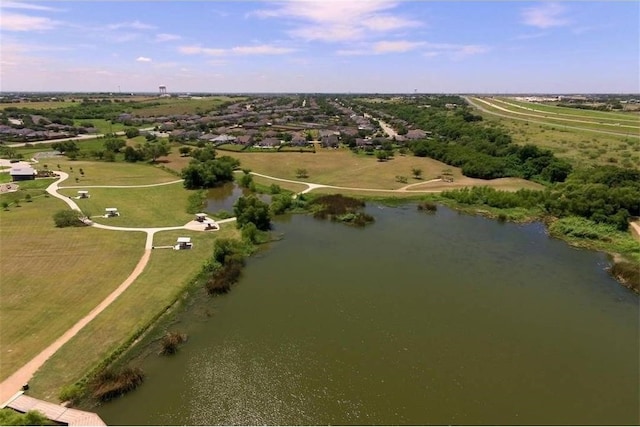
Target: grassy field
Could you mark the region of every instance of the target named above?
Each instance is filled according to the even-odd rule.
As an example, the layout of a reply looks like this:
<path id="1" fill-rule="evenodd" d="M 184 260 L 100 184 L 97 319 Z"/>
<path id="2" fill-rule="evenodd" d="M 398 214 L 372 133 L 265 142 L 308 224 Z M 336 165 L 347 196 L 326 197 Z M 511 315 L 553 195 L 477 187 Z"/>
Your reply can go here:
<path id="1" fill-rule="evenodd" d="M 42 109 L 46 110 L 50 109 L 63 108 L 79 105 L 71 101 L 39 101 L 37 102 L 30 102 L 8 103 L 0 103 L 0 110 L 4 110 L 10 107 L 19 108 L 23 108 Z"/>
<path id="2" fill-rule="evenodd" d="M 223 237 L 237 237 L 238 233 L 233 223 L 224 225 L 219 232 L 212 233 L 177 231 L 164 232 L 156 234 L 154 244 L 159 245 L 174 244 L 178 236 L 191 236 L 195 247 L 188 251 L 177 251 L 166 249 L 154 250 L 146 269 L 128 290 L 48 361 L 38 372 L 30 383 L 30 395 L 56 402 L 61 386 L 75 382 L 129 338 L 137 330 L 151 322 L 162 308 L 171 305 L 187 286 L 189 282 L 201 268 L 203 262 L 211 256 L 214 240 Z M 130 233 L 117 233 L 123 236 Z"/>
<path id="3" fill-rule="evenodd" d="M 627 123 L 631 124 L 640 125 L 640 116 L 636 113 L 628 112 L 604 111 L 565 107 L 543 103 L 535 103 L 517 100 L 509 98 L 493 98 L 496 100 L 508 103 L 517 106 L 526 111 L 532 111 L 571 118 L 581 118 L 599 121 Z"/>
<path id="4" fill-rule="evenodd" d="M 93 124 L 97 128 L 99 133 L 103 134 L 116 132 L 123 131 L 126 127 L 124 124 L 116 122 L 115 124 L 110 121 L 105 119 L 95 119 L 91 118 L 89 119 L 78 119 L 74 120 L 74 125 L 79 127 L 82 123 L 87 122 Z"/>
<path id="5" fill-rule="evenodd" d="M 483 112 L 477 112 L 488 122 L 494 122 L 506 128 L 510 133 L 514 141 L 519 144 L 532 144 L 552 150 L 558 157 L 566 159 L 575 165 L 598 165 L 613 164 L 633 168 L 640 168 L 640 140 L 636 138 L 603 134 L 597 134 L 592 132 L 573 129 L 569 130 L 559 127 L 499 117 Z"/>
<path id="6" fill-rule="evenodd" d="M 462 176 L 458 168 L 453 168 L 443 163 L 432 159 L 409 156 L 397 156 L 393 159 L 386 162 L 378 162 L 374 156 L 357 155 L 346 149 L 336 150 L 325 149 L 314 153 L 233 153 L 229 152 L 219 153 L 239 159 L 241 163 L 241 168 L 247 168 L 263 174 L 285 179 L 329 185 L 356 187 L 370 187 L 384 189 L 397 189 L 407 184 L 396 182 L 396 176 L 400 175 L 408 177 L 408 183 L 412 183 L 411 179 L 413 167 L 421 168 L 425 180 L 434 178 L 442 173 L 446 169 L 450 169 L 456 178 Z M 165 166 L 179 170 L 189 162 L 190 158 L 181 158 L 176 154 L 171 154 Z M 309 177 L 305 179 L 297 178 L 296 171 L 299 167 L 308 170 Z"/>
<path id="7" fill-rule="evenodd" d="M 487 110 L 500 114 L 509 116 L 516 119 L 543 122 L 551 126 L 568 126 L 575 127 L 586 130 L 612 132 L 623 135 L 637 135 L 639 128 L 637 124 L 609 124 L 588 117 L 578 116 L 570 119 L 540 112 L 533 112 L 490 98 L 482 98 L 482 100 L 488 102 L 489 104 L 481 101 L 477 98 L 470 98 Z"/>
<path id="8" fill-rule="evenodd" d="M 125 227 L 152 227 L 175 226 L 183 225 L 193 219 L 191 214 L 186 213 L 188 196 L 193 192 L 184 189 L 183 184 L 181 182 L 172 184 L 152 187 L 138 188 L 88 188 L 90 198 L 86 199 L 75 200 L 79 207 L 86 213 L 93 216 L 93 220 L 98 223 L 114 226 Z M 96 216 L 104 215 L 105 209 L 109 207 L 118 208 L 121 216 L 107 219 Z M 73 197 L 77 196 L 77 189 L 61 189 L 60 193 L 67 196 Z"/>
<path id="9" fill-rule="evenodd" d="M 42 198 L 7 211 L 0 211 L 0 249 L 2 285 L 0 289 L 0 326 L 2 333 L 0 340 L 0 378 L 4 379 L 50 344 L 77 321 L 86 314 L 114 289 L 130 274 L 143 252 L 145 237 L 144 233 L 121 233 L 89 228 L 54 228 L 52 213 L 65 207 L 63 202 L 54 198 Z"/>
<path id="10" fill-rule="evenodd" d="M 203 114 L 218 109 L 221 104 L 231 101 L 240 101 L 247 98 L 245 97 L 214 96 L 216 97 L 208 97 L 201 99 L 179 98 L 162 98 L 154 99 L 153 102 L 160 104 L 141 108 L 133 110 L 134 115 L 142 117 L 160 116 L 180 114 Z"/>
<path id="11" fill-rule="evenodd" d="M 60 170 L 69 174 L 69 179 L 63 182 L 61 186 L 127 185 L 144 185 L 162 183 L 174 181 L 180 178 L 156 166 L 145 163 L 140 163 L 102 162 L 79 160 L 74 161 L 57 158 L 47 162 L 49 169 Z M 84 175 L 80 174 L 80 169 L 84 171 Z M 45 163 L 44 159 L 41 163 Z"/>

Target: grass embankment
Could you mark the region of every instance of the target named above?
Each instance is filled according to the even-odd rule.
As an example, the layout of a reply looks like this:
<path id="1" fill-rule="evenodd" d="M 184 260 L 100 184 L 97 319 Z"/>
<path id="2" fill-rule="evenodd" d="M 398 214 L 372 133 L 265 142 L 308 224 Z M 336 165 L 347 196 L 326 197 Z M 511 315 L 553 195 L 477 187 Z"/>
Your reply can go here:
<path id="1" fill-rule="evenodd" d="M 59 199 L 42 197 L 30 203 L 21 202 L 22 207 L 11 207 L 9 211 L 0 211 L 0 249 L 2 285 L 0 289 L 0 326 L 2 333 L 0 340 L 0 379 L 4 379 L 39 353 L 92 309 L 122 282 L 132 271 L 143 252 L 145 237 L 143 233 L 120 233 L 84 227 L 80 228 L 55 228 L 52 214 L 66 206 Z"/>
<path id="2" fill-rule="evenodd" d="M 531 144 L 550 150 L 559 157 L 568 161 L 575 166 L 602 165 L 618 165 L 633 168 L 640 168 L 640 140 L 636 138 L 604 134 L 596 134 L 592 132 L 575 129 L 566 129 L 554 126 L 499 117 L 483 112 L 477 112 L 488 122 L 493 122 L 503 126 L 507 129 L 515 142 L 520 145 Z"/>
<path id="3" fill-rule="evenodd" d="M 201 269 L 204 262 L 211 256 L 214 240 L 225 237 L 238 237 L 238 232 L 233 224 L 223 225 L 220 231 L 207 233 L 182 230 L 157 233 L 154 240 L 154 246 L 174 245 L 178 236 L 190 236 L 194 245 L 192 250 L 176 251 L 169 249 L 155 249 L 145 270 L 130 288 L 66 345 L 62 348 L 39 370 L 30 383 L 30 395 L 55 402 L 62 387 L 79 381 L 99 366 L 104 367 L 130 346 L 137 337 L 182 296 Z M 120 236 L 125 236 L 130 233 L 112 232 Z"/>
<path id="4" fill-rule="evenodd" d="M 622 134 L 638 134 L 639 127 L 637 123 L 617 123 L 611 122 L 606 119 L 598 119 L 577 115 L 571 118 L 563 116 L 528 110 L 510 104 L 503 101 L 490 98 L 472 98 L 473 101 L 489 111 L 522 120 L 537 121 L 543 122 L 550 125 L 575 127 L 585 130 L 611 132 Z"/>
<path id="5" fill-rule="evenodd" d="M 534 112 L 538 114 L 548 114 L 555 116 L 570 118 L 587 119 L 591 120 L 624 124 L 627 123 L 640 127 L 640 116 L 634 113 L 630 113 L 609 111 L 602 111 L 574 108 L 545 104 L 520 101 L 508 98 L 497 98 L 496 100 L 510 104 L 521 109 L 526 112 Z"/>

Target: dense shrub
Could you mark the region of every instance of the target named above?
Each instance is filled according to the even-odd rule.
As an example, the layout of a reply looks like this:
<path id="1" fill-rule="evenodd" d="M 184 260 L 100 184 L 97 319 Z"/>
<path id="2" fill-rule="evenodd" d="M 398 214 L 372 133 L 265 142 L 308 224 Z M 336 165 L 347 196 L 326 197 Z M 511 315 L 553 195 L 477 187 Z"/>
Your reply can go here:
<path id="1" fill-rule="evenodd" d="M 127 367 L 117 371 L 109 369 L 104 371 L 94 378 L 91 384 L 92 396 L 96 399 L 102 401 L 107 401 L 120 396 L 137 388 L 144 381 L 144 375 L 141 369 L 135 368 Z"/>
<path id="2" fill-rule="evenodd" d="M 0 425 L 5 426 L 32 426 L 51 425 L 55 425 L 55 423 L 51 421 L 39 411 L 35 410 L 31 410 L 25 413 L 21 413 L 8 408 L 2 408 L 0 411 Z"/>
<path id="3" fill-rule="evenodd" d="M 161 341 L 161 354 L 166 355 L 171 355 L 176 353 L 178 349 L 179 344 L 185 342 L 187 337 L 186 335 L 178 332 L 167 332 L 163 337 Z"/>

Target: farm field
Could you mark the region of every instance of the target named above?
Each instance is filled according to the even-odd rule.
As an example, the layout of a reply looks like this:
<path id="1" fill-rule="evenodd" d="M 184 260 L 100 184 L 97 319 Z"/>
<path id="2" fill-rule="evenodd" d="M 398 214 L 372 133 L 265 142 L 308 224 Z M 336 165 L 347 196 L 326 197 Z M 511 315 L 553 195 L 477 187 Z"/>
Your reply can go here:
<path id="1" fill-rule="evenodd" d="M 5 110 L 12 107 L 15 108 L 23 108 L 40 109 L 47 110 L 51 109 L 71 107 L 77 105 L 77 104 L 71 101 L 35 101 L 33 102 L 22 102 L 0 103 L 0 110 Z"/>
<path id="2" fill-rule="evenodd" d="M 84 227 L 80 228 L 55 228 L 52 217 L 53 213 L 66 207 L 62 201 L 50 197 L 36 200 L 31 203 L 22 203 L 22 207 L 11 207 L 9 211 L 0 211 L 0 238 L 2 242 L 0 249 L 2 285 L 0 289 L 0 323 L 2 327 L 0 365 L 0 378 L 4 379 L 50 344 L 77 321 L 86 314 L 114 289 L 130 274 L 143 252 L 145 237 L 144 233 L 121 233 Z"/>
<path id="3" fill-rule="evenodd" d="M 223 225 L 220 231 L 209 233 L 182 230 L 157 233 L 154 239 L 156 245 L 174 245 L 178 236 L 190 236 L 194 244 L 193 250 L 185 251 L 176 251 L 168 249 L 157 249 L 153 251 L 149 262 L 145 270 L 124 294 L 120 297 L 75 337 L 58 351 L 36 374 L 30 383 L 30 395 L 50 401 L 57 401 L 60 388 L 78 380 L 123 343 L 130 338 L 135 331 L 150 323 L 163 308 L 168 308 L 182 293 L 191 280 L 197 273 L 206 259 L 211 256 L 214 240 L 225 237 L 237 237 L 238 233 L 234 223 Z M 124 237 L 132 233 L 122 232 L 112 232 L 115 236 Z M 142 249 L 142 243 L 136 247 Z"/>

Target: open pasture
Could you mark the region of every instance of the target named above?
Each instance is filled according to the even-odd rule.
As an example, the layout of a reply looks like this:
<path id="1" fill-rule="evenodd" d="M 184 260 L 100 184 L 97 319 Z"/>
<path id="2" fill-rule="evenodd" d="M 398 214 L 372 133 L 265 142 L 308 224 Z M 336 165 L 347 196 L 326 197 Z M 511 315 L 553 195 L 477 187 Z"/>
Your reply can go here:
<path id="1" fill-rule="evenodd" d="M 145 237 L 144 233 L 135 232 L 123 233 L 86 227 L 74 228 L 55 228 L 52 214 L 67 207 L 62 201 L 54 198 L 42 198 L 30 203 L 22 203 L 22 207 L 14 207 L 7 211 L 0 211 L 0 250 L 2 286 L 0 286 L 0 322 L 2 333 L 0 337 L 0 379 L 4 379 L 44 349 L 100 302 L 130 274 L 143 252 Z"/>

